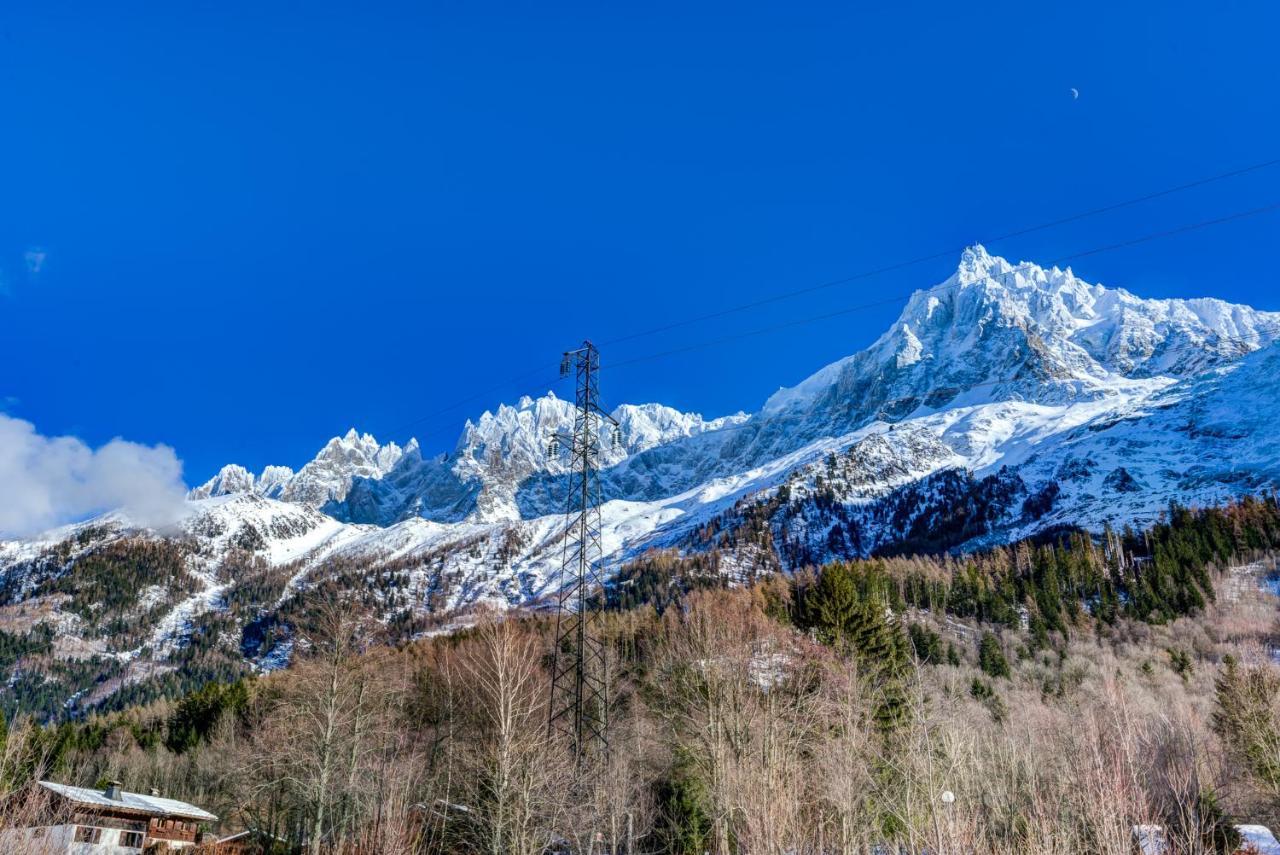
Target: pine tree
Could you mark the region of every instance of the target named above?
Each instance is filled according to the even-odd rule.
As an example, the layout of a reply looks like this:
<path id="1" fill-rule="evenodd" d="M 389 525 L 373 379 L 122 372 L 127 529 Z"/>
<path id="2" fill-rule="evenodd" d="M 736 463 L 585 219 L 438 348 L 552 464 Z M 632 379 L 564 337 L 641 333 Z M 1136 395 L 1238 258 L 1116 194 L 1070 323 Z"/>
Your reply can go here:
<path id="1" fill-rule="evenodd" d="M 692 771 L 692 762 L 681 756 L 668 777 L 656 784 L 654 796 L 658 810 L 657 821 L 650 836 L 657 847 L 654 851 L 670 852 L 674 855 L 701 855 L 710 846 L 712 835 L 712 824 L 706 809 L 707 795 L 703 784 Z"/>
<path id="2" fill-rule="evenodd" d="M 815 628 L 819 639 L 825 643 L 840 648 L 847 642 L 850 628 L 856 625 L 858 613 L 863 605 L 852 574 L 846 564 L 833 564 L 823 570 L 812 589 L 803 598 L 806 614 L 803 622 Z"/>
<path id="3" fill-rule="evenodd" d="M 929 664 L 937 664 L 941 662 L 943 657 L 940 635 L 922 624 L 912 623 L 908 629 L 910 641 L 916 657 L 919 661 Z"/>
<path id="4" fill-rule="evenodd" d="M 1212 719 L 1213 726 L 1229 750 L 1260 786 L 1274 798 L 1280 798 L 1280 723 L 1273 712 L 1280 697 L 1280 679 L 1266 668 L 1242 670 L 1234 659 L 1229 656 L 1224 658 L 1224 667 L 1215 684 L 1216 704 Z"/>
<path id="5" fill-rule="evenodd" d="M 888 589 L 886 576 L 867 567 L 838 563 L 824 568 L 813 588 L 804 596 L 807 618 L 821 640 L 854 657 L 863 676 L 880 696 L 876 711 L 877 724 L 884 733 L 894 731 L 906 716 L 905 676 L 910 669 L 910 643 L 900 624 L 888 614 Z"/>
<path id="6" fill-rule="evenodd" d="M 994 678 L 1009 678 L 1011 673 L 1009 665 L 997 637 L 989 631 L 983 633 L 979 646 L 979 667 L 985 673 Z"/>

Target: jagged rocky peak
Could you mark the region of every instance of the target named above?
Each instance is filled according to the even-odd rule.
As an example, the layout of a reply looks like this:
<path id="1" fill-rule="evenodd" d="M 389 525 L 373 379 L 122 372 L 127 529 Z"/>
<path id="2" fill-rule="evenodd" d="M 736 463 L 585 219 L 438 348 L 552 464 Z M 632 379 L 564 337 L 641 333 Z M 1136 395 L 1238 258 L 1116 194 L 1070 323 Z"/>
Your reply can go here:
<path id="1" fill-rule="evenodd" d="M 394 442 L 381 445 L 370 433 L 360 434 L 352 427 L 344 436 L 331 439 L 314 459 L 302 467 L 283 490 L 282 499 L 313 507 L 322 507 L 331 502 L 342 502 L 356 478 L 378 479 L 392 469 L 401 458 L 404 450 Z"/>
<path id="2" fill-rule="evenodd" d="M 312 462 L 328 461 L 355 466 L 372 466 L 385 471 L 394 465 L 402 453 L 402 449 L 396 443 L 391 442 L 383 446 L 369 433 L 360 434 L 352 427 L 344 436 L 331 439 Z"/>
<path id="3" fill-rule="evenodd" d="M 520 398 L 515 406 L 501 404 L 496 411 L 486 411 L 475 421 L 467 420 L 455 448 L 458 455 L 484 454 L 496 449 L 501 452 L 523 449 L 544 448 L 551 433 L 573 422 L 573 405 L 556 397 L 552 391 L 536 399 L 526 395 Z"/>
<path id="4" fill-rule="evenodd" d="M 255 491 L 261 495 L 271 498 L 279 498 L 288 482 L 293 478 L 294 474 L 293 470 L 286 466 L 267 465 L 256 480 Z"/>
<path id="5" fill-rule="evenodd" d="M 547 454 L 551 436 L 572 432 L 576 406 L 550 392 L 540 397 L 523 396 L 513 405 L 504 404 L 466 422 L 452 451 L 426 460 L 416 440 L 411 440 L 402 448 L 394 443 L 382 445 L 371 435 L 352 431 L 330 440 L 314 458 L 296 473 L 284 467 L 270 467 L 256 478 L 241 467 L 231 467 L 190 494 L 194 499 L 249 491 L 323 510 L 340 520 L 387 525 L 415 516 L 451 521 L 471 518 L 486 521 L 519 518 L 516 496 L 522 484 L 534 475 L 563 472 L 567 459 Z M 621 405 L 612 412 L 619 425 L 620 444 L 614 445 L 612 425 L 600 421 L 601 465 L 607 467 L 671 441 L 710 431 L 748 419 L 744 413 L 712 420 L 659 404 Z"/>
<path id="6" fill-rule="evenodd" d="M 255 484 L 255 476 L 242 466 L 237 464 L 229 464 L 222 467 L 216 475 L 204 484 L 190 490 L 188 497 L 192 499 L 202 499 L 211 497 L 237 493 L 245 493 L 253 491 Z"/>
<path id="7" fill-rule="evenodd" d="M 313 460 L 296 472 L 285 466 L 268 466 L 256 477 L 241 465 L 231 464 L 223 467 L 218 474 L 204 484 L 189 492 L 189 499 L 200 499 L 233 494 L 250 493 L 319 508 L 331 501 L 342 501 L 355 478 L 378 478 L 390 471 L 407 452 L 418 453 L 417 443 L 413 440 L 403 449 L 394 442 L 382 446 L 370 433 L 360 434 L 353 428 L 343 436 L 330 439 Z"/>
<path id="8" fill-rule="evenodd" d="M 1280 338 L 1280 313 L 1268 313 L 1214 299 L 1142 299 L 1122 289 L 1087 283 L 1070 270 L 1024 262 L 1013 264 L 977 245 L 963 251 L 955 273 L 939 285 L 913 293 L 896 322 L 867 350 L 827 366 L 795 387 L 780 390 L 765 403 L 765 413 L 819 409 L 855 395 L 906 411 L 949 403 L 970 390 L 975 401 L 1011 396 L 1043 400 L 1103 394 L 1126 381 L 1160 378 L 1180 379 L 1243 355 Z"/>
<path id="9" fill-rule="evenodd" d="M 243 493 L 252 493 L 270 498 L 280 498 L 284 488 L 294 475 L 293 469 L 283 466 L 267 466 L 257 477 L 239 464 L 227 464 L 215 476 L 203 484 L 191 490 L 188 494 L 188 499 L 203 499 L 219 496 Z"/>
<path id="10" fill-rule="evenodd" d="M 553 434 L 572 431 L 576 406 L 549 393 L 538 398 L 522 397 L 515 406 L 501 405 L 496 412 L 485 411 L 476 422 L 467 421 L 455 450 L 459 455 L 468 455 L 478 460 L 489 460 L 495 450 L 506 456 L 513 454 L 546 456 L 547 442 Z M 621 404 L 610 413 L 618 423 L 620 446 L 614 448 L 611 425 L 602 419 L 599 428 L 602 437 L 601 466 L 613 465 L 627 456 L 682 437 L 690 436 L 744 420 L 748 417 L 742 413 L 707 421 L 698 413 L 688 413 L 657 403 L 639 404 Z M 548 461 L 546 467 L 555 470 L 555 461 Z"/>
<path id="11" fill-rule="evenodd" d="M 684 412 L 664 405 L 651 403 L 640 405 L 623 404 L 614 410 L 612 416 L 618 421 L 626 451 L 631 455 L 665 443 L 677 438 L 691 436 L 746 421 L 750 416 L 742 412 L 710 420 L 705 419 L 701 414 Z"/>
<path id="12" fill-rule="evenodd" d="M 569 457 L 549 454 L 548 447 L 551 436 L 571 434 L 574 426 L 575 405 L 550 393 L 538 398 L 522 397 L 515 406 L 502 405 L 496 412 L 484 412 L 476 422 L 467 422 L 449 466 L 460 484 L 477 486 L 472 517 L 486 521 L 522 517 L 517 496 L 526 481 L 534 476 L 557 475 L 565 470 Z M 631 456 L 683 438 L 711 431 L 748 418 L 742 414 L 711 420 L 659 404 L 623 405 L 610 413 L 619 425 L 615 444 L 613 426 L 602 418 L 598 426 L 600 444 L 599 465 L 606 469 L 617 466 Z"/>
<path id="13" fill-rule="evenodd" d="M 934 289 L 917 293 L 898 323 L 920 322 L 919 315 L 928 315 L 948 293 L 979 295 L 978 303 L 1023 326 L 1062 355 L 1077 347 L 1106 372 L 1126 377 L 1184 377 L 1263 347 L 1280 337 L 1280 313 L 1266 312 L 1214 298 L 1172 299 L 1143 299 L 1123 289 L 1088 283 L 1075 276 L 1071 269 L 1045 268 L 1030 262 L 1010 263 L 977 246 L 967 249 L 953 278 Z"/>

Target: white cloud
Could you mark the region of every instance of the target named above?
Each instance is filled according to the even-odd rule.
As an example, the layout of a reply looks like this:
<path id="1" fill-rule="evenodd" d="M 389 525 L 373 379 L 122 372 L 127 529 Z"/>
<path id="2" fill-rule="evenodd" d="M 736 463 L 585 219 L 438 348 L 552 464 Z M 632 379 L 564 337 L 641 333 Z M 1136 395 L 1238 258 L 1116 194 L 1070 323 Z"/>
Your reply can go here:
<path id="1" fill-rule="evenodd" d="M 41 248 L 37 247 L 33 247 L 24 252 L 24 258 L 28 272 L 33 275 L 40 273 L 44 265 L 47 258 L 47 252 Z"/>
<path id="2" fill-rule="evenodd" d="M 0 535 L 21 536 L 80 519 L 100 511 L 121 509 L 140 525 L 158 527 L 170 524 L 182 516 L 185 488 L 181 476 L 182 465 L 172 448 L 164 445 L 147 446 L 116 438 L 95 450 L 76 437 L 46 437 L 39 434 L 32 423 L 0 414 Z"/>

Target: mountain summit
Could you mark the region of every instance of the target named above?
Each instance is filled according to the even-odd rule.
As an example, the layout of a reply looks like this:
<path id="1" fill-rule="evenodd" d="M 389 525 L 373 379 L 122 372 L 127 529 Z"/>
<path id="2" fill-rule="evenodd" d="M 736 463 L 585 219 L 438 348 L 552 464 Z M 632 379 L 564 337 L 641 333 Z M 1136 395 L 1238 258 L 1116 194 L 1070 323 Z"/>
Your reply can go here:
<path id="1" fill-rule="evenodd" d="M 1028 262 L 1012 264 L 976 245 L 964 251 L 956 272 L 940 285 L 913 293 L 897 321 L 868 349 L 823 368 L 797 386 L 779 391 L 766 402 L 762 413 L 773 416 L 789 414 L 825 431 L 847 429 L 872 416 L 893 421 L 916 413 L 962 404 L 1014 398 L 1052 403 L 1130 392 L 1143 386 L 1162 385 L 1224 363 L 1271 343 L 1280 335 L 1280 313 L 1267 313 L 1213 299 L 1151 300 L 1079 280 L 1070 269 L 1047 268 Z"/>

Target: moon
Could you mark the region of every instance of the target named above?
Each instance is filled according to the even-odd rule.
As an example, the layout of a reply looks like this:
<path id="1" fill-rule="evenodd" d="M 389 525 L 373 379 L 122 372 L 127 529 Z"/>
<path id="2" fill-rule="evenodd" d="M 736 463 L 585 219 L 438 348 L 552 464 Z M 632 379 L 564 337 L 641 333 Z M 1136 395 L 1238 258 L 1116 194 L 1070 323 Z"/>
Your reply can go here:
<path id="1" fill-rule="evenodd" d="M 1079 90 L 1073 87 L 1070 90 L 1074 101 L 1079 98 Z"/>

